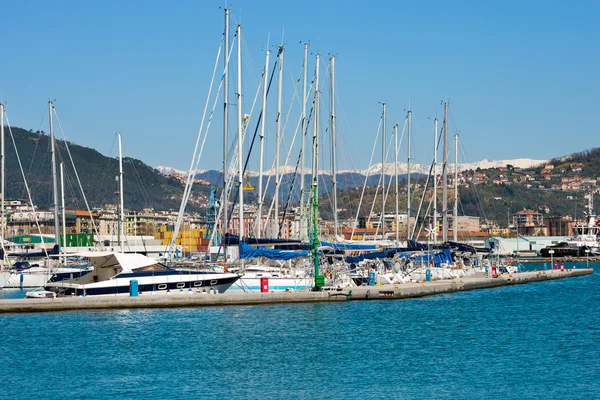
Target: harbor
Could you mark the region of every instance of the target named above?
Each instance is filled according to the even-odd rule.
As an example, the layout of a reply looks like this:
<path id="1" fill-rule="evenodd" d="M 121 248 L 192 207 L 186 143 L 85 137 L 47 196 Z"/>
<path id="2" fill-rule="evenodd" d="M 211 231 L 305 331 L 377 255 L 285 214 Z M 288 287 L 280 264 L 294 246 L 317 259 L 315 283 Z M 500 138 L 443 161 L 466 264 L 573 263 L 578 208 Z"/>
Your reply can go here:
<path id="1" fill-rule="evenodd" d="M 320 303 L 362 300 L 397 300 L 452 293 L 464 291 L 493 288 L 591 275 L 595 272 L 590 268 L 551 270 L 501 274 L 493 279 L 483 274 L 458 279 L 411 283 L 351 287 L 340 290 L 320 291 L 263 292 L 253 293 L 226 293 L 191 291 L 176 291 L 169 294 L 134 296 L 109 296 L 65 297 L 42 299 L 22 299 L 0 300 L 0 313 L 26 313 L 95 310 L 124 309 L 201 307 L 239 306 L 300 303 Z"/>

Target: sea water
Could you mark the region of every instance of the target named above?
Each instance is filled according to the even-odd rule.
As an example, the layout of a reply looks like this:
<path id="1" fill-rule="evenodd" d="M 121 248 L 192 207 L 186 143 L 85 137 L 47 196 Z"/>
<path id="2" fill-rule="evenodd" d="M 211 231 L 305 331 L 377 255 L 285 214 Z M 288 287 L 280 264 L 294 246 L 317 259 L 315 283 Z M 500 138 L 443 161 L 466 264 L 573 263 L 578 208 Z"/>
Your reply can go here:
<path id="1" fill-rule="evenodd" d="M 1 348 L 0 355 L 0 399 L 38 398 L 51 399 L 74 398 L 97 399 L 117 398 L 140 399 L 255 398 L 260 399 L 329 398 L 516 399 L 600 399 L 600 266 L 594 264 L 595 274 L 590 276 L 397 301 L 357 301 L 329 304 L 297 304 L 203 308 L 126 310 L 0 315 Z M 25 292 L 5 290 L 0 292 L 2 297 L 21 297 Z"/>

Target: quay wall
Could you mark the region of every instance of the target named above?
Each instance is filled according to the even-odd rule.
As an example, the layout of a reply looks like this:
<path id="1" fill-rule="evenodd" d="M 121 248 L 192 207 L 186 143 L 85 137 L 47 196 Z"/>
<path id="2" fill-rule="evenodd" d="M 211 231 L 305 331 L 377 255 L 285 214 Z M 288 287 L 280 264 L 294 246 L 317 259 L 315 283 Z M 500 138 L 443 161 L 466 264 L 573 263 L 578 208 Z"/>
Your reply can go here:
<path id="1" fill-rule="evenodd" d="M 428 282 L 373 286 L 350 287 L 340 291 L 322 291 L 318 292 L 308 291 L 257 293 L 187 294 L 153 295 L 145 294 L 136 297 L 122 296 L 102 296 L 68 297 L 49 299 L 22 299 L 0 300 L 0 313 L 25 313 L 118 309 L 199 307 L 215 306 L 258 305 L 292 303 L 304 303 L 367 300 L 387 300 L 411 298 L 463 291 L 498 287 L 574 277 L 593 274 L 593 268 L 578 269 L 537 271 L 501 275 L 495 278 L 489 278 L 483 275 L 458 279 Z"/>

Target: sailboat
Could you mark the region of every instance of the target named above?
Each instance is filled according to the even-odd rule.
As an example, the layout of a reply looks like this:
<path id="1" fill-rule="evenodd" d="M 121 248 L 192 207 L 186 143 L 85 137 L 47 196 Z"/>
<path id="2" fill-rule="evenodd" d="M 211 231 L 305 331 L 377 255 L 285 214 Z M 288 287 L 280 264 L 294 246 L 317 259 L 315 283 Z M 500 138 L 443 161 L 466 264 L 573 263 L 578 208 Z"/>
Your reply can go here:
<path id="1" fill-rule="evenodd" d="M 6 242 L 4 238 L 5 228 L 5 206 L 4 202 L 5 196 L 5 156 L 4 149 L 5 151 L 4 132 L 4 104 L 0 102 L 0 133 L 1 137 L 0 150 L 1 179 L 0 198 L 1 203 L 0 236 L 1 245 L 0 270 L 0 289 L 2 289 L 6 284 L 10 276 L 9 268 L 10 268 L 6 255 L 6 248 L 5 246 Z"/>
<path id="2" fill-rule="evenodd" d="M 243 130 L 247 129 L 247 119 L 242 122 L 241 95 L 241 49 L 240 45 L 241 27 L 238 25 L 236 34 L 238 45 L 237 59 L 238 63 L 238 133 L 237 144 L 238 176 L 239 222 L 239 237 L 234 242 L 225 234 L 223 243 L 225 247 L 237 244 L 239 258 L 236 266 L 230 265 L 231 270 L 238 270 L 241 275 L 240 279 L 231 289 L 253 291 L 260 290 L 278 291 L 302 289 L 310 286 L 311 278 L 306 268 L 302 266 L 307 251 L 284 251 L 267 248 L 259 244 L 274 245 L 281 240 L 255 239 L 244 236 L 244 202 L 242 182 L 241 177 L 244 171 L 242 148 L 244 134 Z M 263 85 L 262 108 L 260 116 L 261 122 L 258 195 L 259 201 L 255 233 L 259 236 L 263 233 L 262 218 L 263 192 L 262 177 L 264 134 L 266 119 L 266 101 L 268 92 L 269 62 L 270 51 L 266 50 L 266 56 L 265 67 L 263 73 Z M 279 148 L 281 129 L 281 110 L 283 75 L 283 46 L 279 46 L 277 61 L 273 67 L 273 75 L 278 66 L 277 136 L 275 190 L 275 210 L 274 215 L 278 216 L 279 162 Z M 225 31 L 227 32 L 229 24 L 228 19 L 230 13 L 226 9 Z M 274 218 L 272 233 L 277 231 L 278 217 Z M 306 70 L 307 45 L 305 45 L 305 55 L 303 69 Z M 228 218 L 224 218 L 224 222 L 222 226 L 226 227 Z M 264 287 L 265 277 L 268 281 L 268 288 Z M 224 132 L 224 141 L 226 141 L 226 132 Z M 227 201 L 223 202 L 226 210 Z M 293 265 L 292 259 L 296 261 Z"/>
<path id="3" fill-rule="evenodd" d="M 59 242 L 60 234 L 58 226 L 58 203 L 55 150 L 55 145 L 52 116 L 53 110 L 53 104 L 49 100 L 49 113 L 50 133 L 53 180 L 55 231 L 55 245 L 53 249 L 49 251 L 46 250 L 35 253 L 19 254 L 11 254 L 11 256 L 21 259 L 12 265 L 3 273 L 4 279 L 0 278 L 0 284 L 3 283 L 3 287 L 8 288 L 33 288 L 42 286 L 52 278 L 56 280 L 68 279 L 74 276 L 84 274 L 90 272 L 91 268 L 87 265 L 74 265 L 70 267 L 62 266 L 58 267 L 55 260 L 50 259 L 50 256 L 59 252 Z M 4 222 L 4 178 L 5 174 L 4 161 L 5 156 L 4 151 L 4 108 L 2 105 L 2 143 L 1 147 L 2 159 L 2 216 Z M 6 249 L 3 249 L 3 260 L 7 259 Z M 2 239 L 4 244 L 4 230 L 2 227 Z"/>

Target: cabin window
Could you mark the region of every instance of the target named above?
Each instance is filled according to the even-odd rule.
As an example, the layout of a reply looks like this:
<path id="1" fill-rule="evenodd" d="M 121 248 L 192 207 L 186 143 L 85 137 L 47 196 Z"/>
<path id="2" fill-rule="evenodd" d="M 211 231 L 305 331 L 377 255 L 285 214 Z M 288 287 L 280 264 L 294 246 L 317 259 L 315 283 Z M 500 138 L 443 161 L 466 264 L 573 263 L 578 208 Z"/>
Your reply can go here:
<path id="1" fill-rule="evenodd" d="M 159 290 L 163 290 L 167 289 L 167 284 L 159 284 L 157 288 Z"/>
<path id="2" fill-rule="evenodd" d="M 197 281 L 193 283 L 193 286 L 196 287 L 201 287 L 202 285 L 202 281 Z"/>
<path id="3" fill-rule="evenodd" d="M 179 289 L 181 289 L 185 287 L 185 283 L 181 282 L 179 283 L 177 283 L 176 287 Z"/>
<path id="4" fill-rule="evenodd" d="M 211 280 L 210 285 L 213 286 L 211 285 L 215 285 L 219 282 L 216 280 Z"/>

